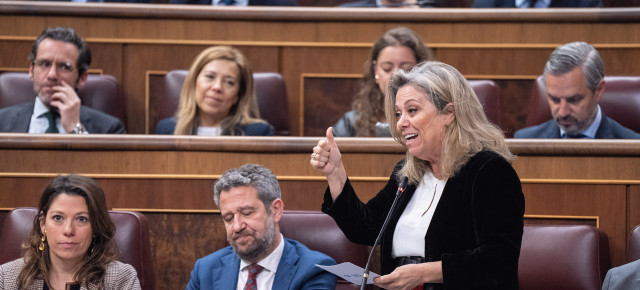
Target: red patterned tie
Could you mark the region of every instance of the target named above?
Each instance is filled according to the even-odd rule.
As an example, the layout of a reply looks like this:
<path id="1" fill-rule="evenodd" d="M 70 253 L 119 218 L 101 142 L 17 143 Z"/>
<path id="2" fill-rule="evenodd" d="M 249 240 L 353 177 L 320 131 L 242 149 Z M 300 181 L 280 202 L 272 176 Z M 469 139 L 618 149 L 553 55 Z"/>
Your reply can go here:
<path id="1" fill-rule="evenodd" d="M 263 267 L 257 264 L 251 264 L 248 268 L 248 274 L 249 272 L 248 278 L 245 285 L 244 290 L 257 290 L 257 280 L 256 278 L 259 273 L 263 270 Z"/>

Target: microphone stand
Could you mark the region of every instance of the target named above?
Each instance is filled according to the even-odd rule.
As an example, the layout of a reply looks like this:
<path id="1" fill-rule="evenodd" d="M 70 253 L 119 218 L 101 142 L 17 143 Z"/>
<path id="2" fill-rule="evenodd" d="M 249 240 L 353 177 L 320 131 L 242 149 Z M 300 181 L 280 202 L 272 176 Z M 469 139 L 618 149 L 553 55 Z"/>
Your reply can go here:
<path id="1" fill-rule="evenodd" d="M 399 184 L 397 192 L 390 209 L 385 219 L 381 229 L 373 245 L 368 258 L 363 274 L 362 284 L 360 289 L 363 290 L 365 289 L 369 274 L 370 270 L 370 264 L 373 253 L 375 249 L 379 243 L 381 239 L 381 237 L 385 230 L 392 213 L 400 196 L 404 190 L 408 182 L 408 177 L 404 176 Z"/>

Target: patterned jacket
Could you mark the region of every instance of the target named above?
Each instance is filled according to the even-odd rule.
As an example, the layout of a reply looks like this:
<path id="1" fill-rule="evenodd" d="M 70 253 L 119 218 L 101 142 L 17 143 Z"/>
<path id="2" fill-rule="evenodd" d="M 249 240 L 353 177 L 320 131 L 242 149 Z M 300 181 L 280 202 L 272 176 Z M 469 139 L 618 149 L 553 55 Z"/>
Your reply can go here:
<path id="1" fill-rule="evenodd" d="M 89 284 L 89 288 L 81 287 L 82 290 L 92 290 L 96 289 L 112 290 L 129 289 L 140 290 L 141 288 L 135 269 L 130 265 L 116 261 L 109 264 L 106 270 L 104 279 L 102 285 Z M 24 259 L 21 258 L 16 260 L 0 265 L 0 290 L 8 289 L 17 289 L 17 278 L 21 270 L 24 266 Z M 24 290 L 41 290 L 44 286 L 44 280 L 38 277 L 31 286 Z"/>

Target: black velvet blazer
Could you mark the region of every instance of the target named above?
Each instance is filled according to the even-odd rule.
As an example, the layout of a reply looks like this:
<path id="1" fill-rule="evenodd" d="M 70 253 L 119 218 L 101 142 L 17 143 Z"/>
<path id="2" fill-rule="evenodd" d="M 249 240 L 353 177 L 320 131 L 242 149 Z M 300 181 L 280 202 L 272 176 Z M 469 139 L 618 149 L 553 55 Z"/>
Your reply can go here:
<path id="1" fill-rule="evenodd" d="M 430 261 L 442 261 L 444 284 L 426 284 L 424 289 L 518 289 L 518 262 L 523 231 L 524 199 L 519 178 L 510 164 L 495 152 L 483 151 L 473 156 L 459 172 L 448 180 L 436 209 L 425 238 L 425 260 Z M 372 246 L 392 203 L 398 186 L 396 176 L 404 161 L 400 161 L 396 166 L 386 186 L 373 198 L 365 204 L 358 199 L 349 181 L 347 181 L 342 192 L 334 202 L 331 197 L 329 189 L 326 189 L 322 211 L 332 216 L 346 236 L 353 242 Z M 395 228 L 401 214 L 416 190 L 416 184 L 409 184 L 400 198 L 381 241 L 381 269 L 383 275 L 393 271 L 391 251 Z"/>

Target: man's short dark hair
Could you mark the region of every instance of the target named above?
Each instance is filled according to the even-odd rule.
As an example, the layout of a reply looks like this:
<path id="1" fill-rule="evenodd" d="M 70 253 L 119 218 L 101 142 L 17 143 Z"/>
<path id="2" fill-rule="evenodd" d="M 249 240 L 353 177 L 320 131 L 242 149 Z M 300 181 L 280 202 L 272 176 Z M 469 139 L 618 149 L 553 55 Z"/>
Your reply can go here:
<path id="1" fill-rule="evenodd" d="M 31 52 L 29 56 L 29 61 L 33 66 L 33 64 L 37 57 L 37 52 L 40 44 L 43 40 L 48 39 L 70 43 L 75 45 L 78 50 L 78 58 L 76 62 L 76 66 L 78 70 L 78 75 L 80 76 L 88 71 L 91 63 L 91 53 L 86 43 L 75 32 L 72 28 L 60 27 L 53 28 L 48 28 L 43 31 L 33 44 Z"/>

